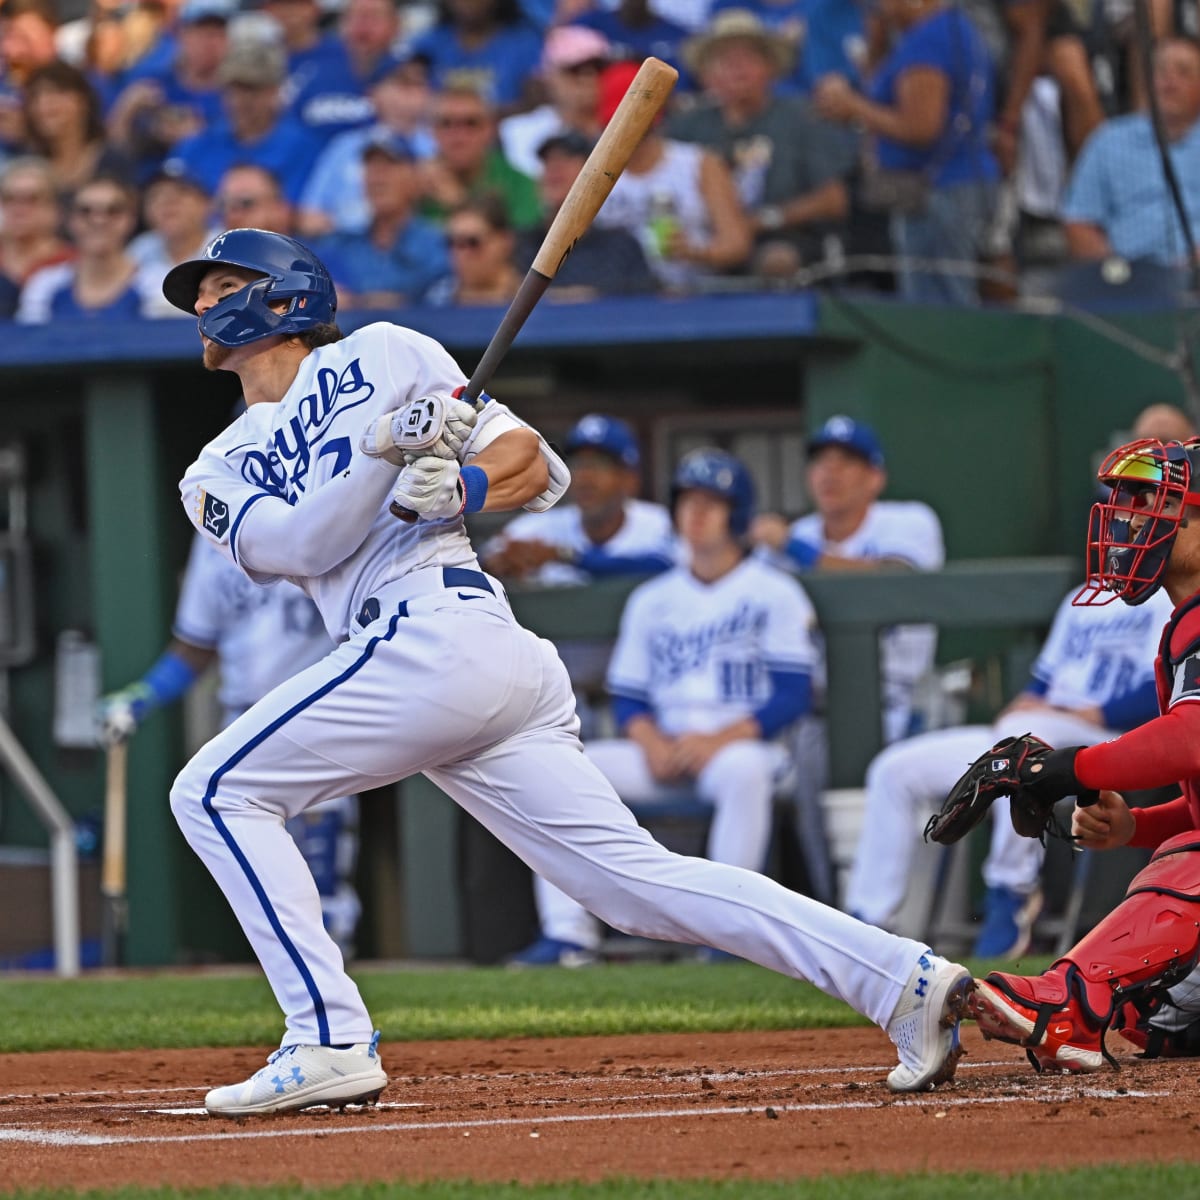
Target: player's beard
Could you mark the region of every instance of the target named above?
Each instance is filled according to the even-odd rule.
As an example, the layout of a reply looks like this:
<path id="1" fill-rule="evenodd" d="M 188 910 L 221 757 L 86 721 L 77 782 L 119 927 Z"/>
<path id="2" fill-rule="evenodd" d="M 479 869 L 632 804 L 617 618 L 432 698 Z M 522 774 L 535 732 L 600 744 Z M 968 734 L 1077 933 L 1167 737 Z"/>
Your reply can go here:
<path id="1" fill-rule="evenodd" d="M 203 355 L 203 366 L 210 371 L 216 371 L 221 369 L 230 356 L 232 348 L 210 341 L 204 346 Z"/>

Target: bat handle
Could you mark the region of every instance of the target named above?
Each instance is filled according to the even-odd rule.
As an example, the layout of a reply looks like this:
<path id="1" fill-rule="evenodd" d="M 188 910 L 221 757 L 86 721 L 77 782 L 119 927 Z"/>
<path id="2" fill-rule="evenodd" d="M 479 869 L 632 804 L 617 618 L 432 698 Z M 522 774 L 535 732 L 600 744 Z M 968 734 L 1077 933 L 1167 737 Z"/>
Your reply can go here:
<path id="1" fill-rule="evenodd" d="M 409 524 L 414 523 L 418 520 L 419 514 L 393 500 L 390 504 L 389 509 L 390 513 L 399 520 Z"/>

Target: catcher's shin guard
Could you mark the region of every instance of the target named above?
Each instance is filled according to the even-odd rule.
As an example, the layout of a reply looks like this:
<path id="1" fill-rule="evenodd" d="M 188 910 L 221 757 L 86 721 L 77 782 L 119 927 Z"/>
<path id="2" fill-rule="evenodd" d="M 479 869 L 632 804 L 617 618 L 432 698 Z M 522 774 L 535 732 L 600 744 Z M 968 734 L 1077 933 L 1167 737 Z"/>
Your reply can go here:
<path id="1" fill-rule="evenodd" d="M 1154 985 L 1169 986 L 1190 971 L 1200 953 L 1200 835 L 1193 832 L 1167 840 L 1130 884 L 1124 901 L 1042 976 L 1026 977 L 993 972 L 978 986 L 970 1007 L 985 1036 L 1024 1045 L 1035 1068 L 1096 1071 L 1109 1056 L 1102 1040 L 1120 1004 Z"/>

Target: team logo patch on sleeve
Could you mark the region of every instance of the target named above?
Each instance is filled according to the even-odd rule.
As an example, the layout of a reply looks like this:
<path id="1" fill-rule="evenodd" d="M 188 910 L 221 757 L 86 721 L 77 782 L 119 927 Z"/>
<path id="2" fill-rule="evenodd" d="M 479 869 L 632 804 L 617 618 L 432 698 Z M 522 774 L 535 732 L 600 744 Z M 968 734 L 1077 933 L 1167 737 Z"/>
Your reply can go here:
<path id="1" fill-rule="evenodd" d="M 230 523 L 230 511 L 228 505 L 213 494 L 204 491 L 202 505 L 202 525 L 205 531 L 219 541 L 223 539 L 228 531 Z"/>

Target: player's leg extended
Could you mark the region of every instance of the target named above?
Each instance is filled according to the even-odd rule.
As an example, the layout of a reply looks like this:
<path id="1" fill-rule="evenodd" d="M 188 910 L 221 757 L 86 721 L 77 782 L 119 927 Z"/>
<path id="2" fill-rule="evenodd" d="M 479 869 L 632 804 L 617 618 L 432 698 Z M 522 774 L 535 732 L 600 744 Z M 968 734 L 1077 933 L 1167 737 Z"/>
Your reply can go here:
<path id="1" fill-rule="evenodd" d="M 1200 950 L 1200 836 L 1191 832 L 1170 839 L 1159 848 L 1149 864 L 1132 880 L 1124 900 L 1070 951 L 1041 976 L 1020 976 L 994 972 L 978 983 L 970 1008 L 984 1035 L 1026 1046 L 1033 1066 L 1084 1072 L 1097 1070 L 1104 1064 L 1103 1036 L 1122 1002 L 1147 988 L 1177 981 L 1193 969 Z"/>
<path id="2" fill-rule="evenodd" d="M 547 690 L 521 736 L 496 745 L 478 757 L 426 773 L 534 869 L 612 926 L 640 936 L 712 946 L 797 978 L 809 980 L 889 1030 L 903 1057 L 891 1085 L 905 1091 L 950 1077 L 957 1054 L 956 1014 L 971 983 L 965 971 L 930 957 L 919 943 L 893 936 L 743 869 L 672 854 L 641 829 L 598 769 L 581 752 L 573 731 L 566 677 L 546 647 Z M 556 667 L 562 681 L 551 679 Z"/>
<path id="3" fill-rule="evenodd" d="M 900 908 L 908 888 L 914 854 L 929 813 L 935 811 L 968 764 L 992 744 L 987 726 L 969 726 L 925 733 L 890 745 L 874 758 L 867 770 L 864 822 L 847 884 L 844 908 L 872 924 L 886 925 Z"/>

